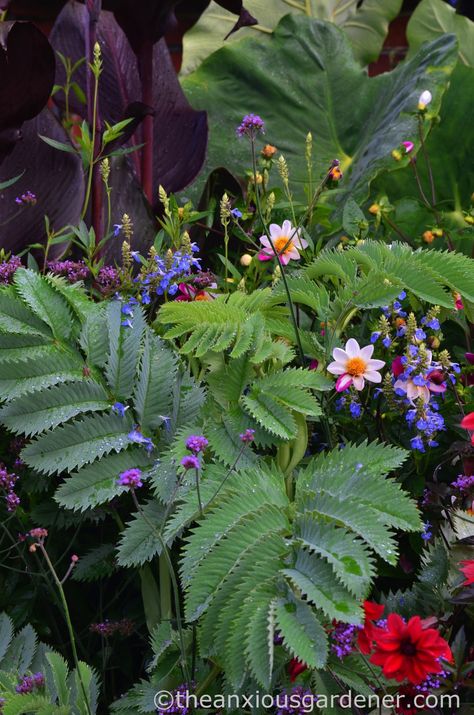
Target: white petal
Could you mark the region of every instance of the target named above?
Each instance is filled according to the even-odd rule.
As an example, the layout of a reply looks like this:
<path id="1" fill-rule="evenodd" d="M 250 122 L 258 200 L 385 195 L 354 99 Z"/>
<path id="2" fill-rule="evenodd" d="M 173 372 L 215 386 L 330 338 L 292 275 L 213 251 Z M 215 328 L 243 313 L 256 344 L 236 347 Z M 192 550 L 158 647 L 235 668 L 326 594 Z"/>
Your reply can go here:
<path id="1" fill-rule="evenodd" d="M 264 235 L 259 238 L 260 242 L 264 247 L 271 248 L 270 242 L 268 237 L 265 235 Z"/>
<path id="2" fill-rule="evenodd" d="M 298 249 L 290 244 L 291 247 L 286 250 L 285 253 L 288 257 L 294 260 L 298 260 L 300 257 L 300 253 L 299 255 Z"/>
<path id="3" fill-rule="evenodd" d="M 333 353 L 333 358 L 337 361 L 345 365 L 349 358 L 349 357 L 345 350 L 344 350 L 340 348 L 334 348 Z"/>
<path id="4" fill-rule="evenodd" d="M 400 389 L 401 390 L 406 393 L 407 391 L 407 382 L 403 380 L 399 379 L 394 383 L 394 390 Z"/>
<path id="5" fill-rule="evenodd" d="M 365 360 L 369 361 L 372 356 L 374 349 L 374 345 L 371 344 L 366 346 L 361 349 L 360 354 Z"/>
<path id="6" fill-rule="evenodd" d="M 356 376 L 354 377 L 353 378 L 353 382 L 355 389 L 360 390 L 364 389 L 365 384 L 364 377 L 362 376 Z"/>
<path id="7" fill-rule="evenodd" d="M 382 381 L 382 377 L 379 372 L 373 371 L 367 371 L 364 373 L 364 377 L 369 381 L 375 383 L 379 383 Z"/>
<path id="8" fill-rule="evenodd" d="M 426 107 L 432 100 L 432 95 L 430 91 L 428 90 L 424 90 L 426 91 L 423 91 L 419 98 L 419 103 L 424 104 Z"/>
<path id="9" fill-rule="evenodd" d="M 336 375 L 340 375 L 345 374 L 346 371 L 344 366 L 337 362 L 332 362 L 326 368 L 329 373 Z"/>
<path id="10" fill-rule="evenodd" d="M 358 343 L 354 338 L 350 338 L 347 342 L 345 348 L 345 350 L 349 356 L 350 357 L 354 357 L 359 356 L 360 352 L 360 347 Z"/>
<path id="11" fill-rule="evenodd" d="M 282 235 L 282 229 L 279 225 L 271 223 L 269 228 L 270 232 L 270 237 L 271 235 L 272 240 L 274 240 Z"/>
<path id="12" fill-rule="evenodd" d="M 292 226 L 291 221 L 287 220 L 285 220 L 282 225 L 281 230 L 281 235 L 287 236 L 288 237 L 292 236 L 293 229 Z"/>
<path id="13" fill-rule="evenodd" d="M 384 361 L 376 359 L 369 359 L 367 365 L 367 369 L 370 370 L 379 370 L 384 367 L 385 363 Z"/>
<path id="14" fill-rule="evenodd" d="M 407 385 L 406 389 L 408 400 L 412 401 L 418 397 L 419 393 L 419 389 L 410 379 L 407 383 Z"/>

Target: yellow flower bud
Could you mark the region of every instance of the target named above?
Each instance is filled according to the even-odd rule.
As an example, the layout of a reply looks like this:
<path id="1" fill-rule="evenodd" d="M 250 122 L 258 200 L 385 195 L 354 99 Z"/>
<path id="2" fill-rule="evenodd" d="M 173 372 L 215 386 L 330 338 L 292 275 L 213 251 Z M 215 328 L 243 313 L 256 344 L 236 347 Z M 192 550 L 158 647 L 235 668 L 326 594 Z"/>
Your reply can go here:
<path id="1" fill-rule="evenodd" d="M 247 267 L 251 264 L 252 260 L 252 256 L 249 254 L 243 254 L 240 259 L 240 264 L 245 267 Z"/>
<path id="2" fill-rule="evenodd" d="M 399 161 L 402 159 L 402 155 L 400 151 L 401 150 L 395 149 L 393 151 L 392 149 L 391 155 L 394 160 Z"/>
<path id="3" fill-rule="evenodd" d="M 380 211 L 380 205 L 376 203 L 375 203 L 371 205 L 368 210 L 372 215 L 377 215 Z"/>

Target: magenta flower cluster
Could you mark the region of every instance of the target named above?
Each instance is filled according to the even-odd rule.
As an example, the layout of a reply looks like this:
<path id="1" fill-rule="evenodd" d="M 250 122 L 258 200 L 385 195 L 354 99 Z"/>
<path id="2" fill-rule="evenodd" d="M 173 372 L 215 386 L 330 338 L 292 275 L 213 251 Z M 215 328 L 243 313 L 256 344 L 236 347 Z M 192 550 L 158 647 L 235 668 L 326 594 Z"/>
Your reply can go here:
<path id="1" fill-rule="evenodd" d="M 130 636 L 133 632 L 135 628 L 134 623 L 129 619 L 125 618 L 118 621 L 109 621 L 107 618 L 105 621 L 97 623 L 93 623 L 89 626 L 89 630 L 94 633 L 96 633 L 104 637 L 109 637 L 113 635 L 118 634 L 124 637 Z"/>
<path id="2" fill-rule="evenodd" d="M 30 676 L 25 675 L 18 684 L 15 689 L 17 693 L 22 694 L 27 694 L 33 692 L 35 689 L 43 687 L 45 683 L 44 677 L 42 673 L 36 673 Z"/>
<path id="3" fill-rule="evenodd" d="M 7 511 L 12 512 L 16 510 L 20 503 L 20 499 L 14 491 L 16 483 L 18 479 L 17 475 L 8 472 L 4 465 L 0 463 L 0 488 L 4 490 L 5 494 L 5 500 L 7 507 Z"/>
<path id="4" fill-rule="evenodd" d="M 241 137 L 246 136 L 253 138 L 259 133 L 265 133 L 265 124 L 261 117 L 252 113 L 243 117 L 241 124 L 237 127 L 236 132 L 237 136 Z"/>
<path id="5" fill-rule="evenodd" d="M 13 276 L 17 269 L 21 267 L 21 261 L 19 257 L 13 255 L 7 260 L 2 261 L 0 264 L 0 285 L 5 284 L 9 284 L 11 281 Z"/>
<path id="6" fill-rule="evenodd" d="M 247 444 L 253 442 L 255 438 L 255 430 L 249 428 L 239 435 L 241 441 L 245 444 Z"/>
<path id="7" fill-rule="evenodd" d="M 138 468 L 133 468 L 126 470 L 120 474 L 117 483 L 120 486 L 124 486 L 133 489 L 139 488 L 143 486 L 142 477 L 142 471 Z"/>
<path id="8" fill-rule="evenodd" d="M 68 282 L 73 283 L 87 279 L 90 274 L 89 268 L 85 265 L 84 261 L 79 261 L 66 260 L 62 261 L 50 261 L 47 265 L 49 271 L 62 276 L 65 277 Z"/>
<path id="9" fill-rule="evenodd" d="M 181 461 L 181 466 L 183 466 L 185 470 L 196 469 L 200 469 L 201 466 L 198 454 L 204 451 L 207 447 L 209 443 L 206 437 L 202 435 L 190 435 L 186 441 L 186 447 L 192 454 L 184 456 Z"/>
<path id="10" fill-rule="evenodd" d="M 36 195 L 32 192 L 28 190 L 22 195 L 15 198 L 15 203 L 20 206 L 33 206 L 37 203 L 37 199 Z"/>

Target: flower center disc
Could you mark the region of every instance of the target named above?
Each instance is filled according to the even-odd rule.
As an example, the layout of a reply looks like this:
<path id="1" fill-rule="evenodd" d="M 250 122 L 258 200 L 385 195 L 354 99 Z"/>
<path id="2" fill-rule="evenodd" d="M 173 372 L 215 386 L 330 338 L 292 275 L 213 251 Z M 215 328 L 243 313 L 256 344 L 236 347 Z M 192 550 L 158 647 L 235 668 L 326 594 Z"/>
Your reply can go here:
<path id="1" fill-rule="evenodd" d="M 408 656 L 414 656 L 417 652 L 416 646 L 410 641 L 404 641 L 406 642 L 402 642 L 400 649 L 401 653 Z"/>
<path id="2" fill-rule="evenodd" d="M 278 253 L 282 252 L 285 247 L 290 248 L 291 246 L 290 238 L 286 236 L 281 236 L 274 241 L 274 246 Z"/>
<path id="3" fill-rule="evenodd" d="M 346 366 L 346 371 L 349 375 L 354 376 L 359 376 L 363 375 L 366 369 L 367 362 L 363 358 L 359 357 L 352 357 L 347 361 Z"/>

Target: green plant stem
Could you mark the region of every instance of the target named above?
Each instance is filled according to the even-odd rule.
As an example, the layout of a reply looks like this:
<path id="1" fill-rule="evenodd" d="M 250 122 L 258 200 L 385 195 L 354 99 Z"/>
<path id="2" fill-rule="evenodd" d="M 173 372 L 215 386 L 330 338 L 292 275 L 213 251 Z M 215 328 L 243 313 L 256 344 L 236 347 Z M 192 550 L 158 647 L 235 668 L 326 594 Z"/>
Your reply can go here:
<path id="1" fill-rule="evenodd" d="M 94 85 L 93 110 L 91 144 L 90 157 L 90 161 L 88 169 L 88 178 L 85 198 L 81 215 L 81 219 L 83 220 L 86 214 L 91 194 L 95 160 L 95 147 L 97 127 L 97 108 L 98 100 L 99 78 L 98 74 L 94 73 L 95 82 Z"/>
<path id="2" fill-rule="evenodd" d="M 416 163 L 416 159 L 410 159 L 410 164 L 413 169 L 415 178 L 420 195 L 423 201 L 427 208 L 432 208 L 430 203 L 424 192 L 423 188 L 417 168 Z"/>
<path id="3" fill-rule="evenodd" d="M 257 212 L 278 263 L 283 281 L 289 305 L 291 318 L 295 334 L 296 341 L 298 348 L 301 365 L 304 368 L 305 362 L 304 353 L 298 328 L 295 315 L 294 307 L 286 276 L 284 267 L 281 261 L 280 256 L 275 247 L 262 212 L 261 208 L 257 182 L 257 168 L 254 137 L 251 137 L 252 164 L 254 177 L 254 184 L 256 188 L 255 193 Z"/>
<path id="4" fill-rule="evenodd" d="M 186 682 L 191 682 L 186 660 L 186 652 L 184 640 L 179 593 L 179 589 L 173 564 L 170 556 L 168 547 L 160 531 L 155 528 L 154 524 L 150 521 L 141 507 L 138 501 L 134 490 L 132 488 L 131 493 L 135 506 L 142 517 L 147 524 L 157 536 L 162 549 L 161 555 L 163 556 L 167 566 L 173 592 L 175 610 L 175 614 L 180 643 L 181 660 L 181 664 Z"/>
<path id="5" fill-rule="evenodd" d="M 172 617 L 171 590 L 172 586 L 167 562 L 161 553 L 159 559 L 159 577 L 160 599 L 160 606 L 161 620 L 171 621 Z"/>
<path id="6" fill-rule="evenodd" d="M 211 670 L 204 680 L 196 689 L 195 695 L 198 698 L 206 691 L 210 684 L 212 684 L 223 668 L 217 664 L 213 664 L 213 666 Z"/>
<path id="7" fill-rule="evenodd" d="M 200 514 L 201 518 L 203 515 L 203 509 L 201 497 L 200 486 L 200 481 L 199 468 L 195 469 L 195 478 L 197 495 Z"/>
<path id="8" fill-rule="evenodd" d="M 424 138 L 423 133 L 422 121 L 419 116 L 418 125 L 420 142 L 422 150 L 423 155 L 426 163 L 430 185 L 431 191 L 433 209 L 436 204 L 436 192 L 434 180 L 431 163 L 429 157 Z"/>
<path id="9" fill-rule="evenodd" d="M 62 583 L 57 574 L 46 550 L 42 543 L 38 543 L 39 548 L 40 548 L 57 587 L 63 608 L 68 631 L 75 665 L 80 683 L 88 714 L 88 715 L 92 715 L 88 694 L 83 680 L 78 656 L 76 646 L 74 631 L 67 602 Z"/>

